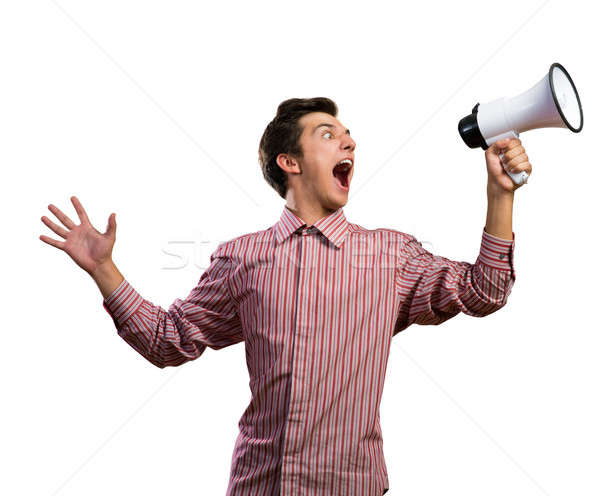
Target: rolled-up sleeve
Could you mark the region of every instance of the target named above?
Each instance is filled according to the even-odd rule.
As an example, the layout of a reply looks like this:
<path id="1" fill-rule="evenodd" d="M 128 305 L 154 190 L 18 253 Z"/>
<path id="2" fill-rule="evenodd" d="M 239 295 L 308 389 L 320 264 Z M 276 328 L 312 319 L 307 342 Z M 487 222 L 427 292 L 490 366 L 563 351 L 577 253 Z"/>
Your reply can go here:
<path id="1" fill-rule="evenodd" d="M 414 236 L 402 233 L 401 247 L 398 266 L 395 273 L 395 287 L 400 299 L 399 311 L 394 330 L 394 335 L 414 323 L 421 325 L 437 325 L 462 312 L 470 316 L 481 317 L 491 314 L 505 305 L 515 280 L 514 259 L 515 235 L 511 241 L 490 235 L 483 229 L 479 254 L 475 263 L 455 261 L 433 254 L 426 250 Z"/>
<path id="2" fill-rule="evenodd" d="M 166 310 L 143 298 L 126 279 L 101 303 L 112 318 L 118 333 L 130 346 L 157 367 L 176 366 L 199 357 L 207 347 L 217 350 L 244 340 L 236 303 L 231 294 L 230 287 L 230 278 L 234 268 L 231 258 L 225 255 L 221 246 L 210 256 L 210 265 L 202 274 L 197 285 L 190 293 L 186 299 L 176 299 Z"/>

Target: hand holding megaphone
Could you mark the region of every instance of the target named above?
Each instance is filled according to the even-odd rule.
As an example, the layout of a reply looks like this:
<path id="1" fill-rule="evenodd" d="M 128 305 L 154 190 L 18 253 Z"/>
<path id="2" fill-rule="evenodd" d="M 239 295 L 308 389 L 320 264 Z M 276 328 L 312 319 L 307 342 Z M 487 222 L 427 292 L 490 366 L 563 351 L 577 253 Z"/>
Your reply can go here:
<path id="1" fill-rule="evenodd" d="M 501 98 L 485 104 L 476 104 L 471 114 L 460 120 L 458 130 L 464 142 L 471 148 L 482 148 L 486 150 L 497 141 L 508 138 L 519 138 L 520 133 L 533 129 L 548 127 L 558 127 L 567 128 L 576 133 L 581 131 L 583 124 L 583 115 L 579 95 L 570 76 L 561 64 L 553 63 L 548 72 L 537 84 L 528 90 L 512 98 Z M 506 171 L 516 185 L 524 184 L 529 176 L 524 170 L 515 174 Z M 505 164 L 500 156 L 501 164 Z"/>
<path id="2" fill-rule="evenodd" d="M 532 168 L 527 154 L 520 139 L 516 138 L 507 138 L 496 141 L 485 152 L 485 156 L 488 173 L 488 194 L 490 191 L 490 186 L 495 191 L 510 192 L 514 191 L 527 182 L 527 179 L 532 172 Z M 518 179 L 522 175 L 526 178 L 520 183 Z"/>

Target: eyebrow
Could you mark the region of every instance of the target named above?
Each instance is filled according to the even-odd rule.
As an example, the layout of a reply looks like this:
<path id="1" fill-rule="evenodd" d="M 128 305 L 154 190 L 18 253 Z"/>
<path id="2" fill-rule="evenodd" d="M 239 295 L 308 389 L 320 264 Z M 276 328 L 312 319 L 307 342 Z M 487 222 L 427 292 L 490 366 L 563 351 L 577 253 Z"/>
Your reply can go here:
<path id="1" fill-rule="evenodd" d="M 328 123 L 319 123 L 313 130 L 313 135 L 319 127 L 324 126 L 336 129 L 336 126 Z M 346 134 L 350 135 L 350 131 L 351 130 L 347 129 L 345 131 Z"/>

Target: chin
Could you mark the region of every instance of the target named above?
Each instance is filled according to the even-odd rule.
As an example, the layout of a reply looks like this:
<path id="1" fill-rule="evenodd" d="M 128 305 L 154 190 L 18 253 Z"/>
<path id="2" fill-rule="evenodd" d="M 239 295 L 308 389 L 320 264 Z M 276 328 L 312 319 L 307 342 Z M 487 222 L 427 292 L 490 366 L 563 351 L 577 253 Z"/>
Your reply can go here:
<path id="1" fill-rule="evenodd" d="M 345 195 L 340 195 L 339 192 L 335 195 L 336 196 L 331 198 L 330 208 L 338 210 L 336 209 L 343 207 L 347 204 L 348 200 L 348 198 L 347 194 Z"/>

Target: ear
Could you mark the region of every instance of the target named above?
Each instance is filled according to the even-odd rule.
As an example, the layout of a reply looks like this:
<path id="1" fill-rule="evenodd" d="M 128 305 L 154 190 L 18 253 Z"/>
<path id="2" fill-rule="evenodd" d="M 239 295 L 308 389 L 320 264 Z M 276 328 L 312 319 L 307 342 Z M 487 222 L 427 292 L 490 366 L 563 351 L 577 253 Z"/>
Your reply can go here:
<path id="1" fill-rule="evenodd" d="M 277 156 L 276 161 L 281 169 L 288 173 L 295 173 L 300 172 L 299 162 L 293 157 L 285 153 L 281 153 Z"/>

